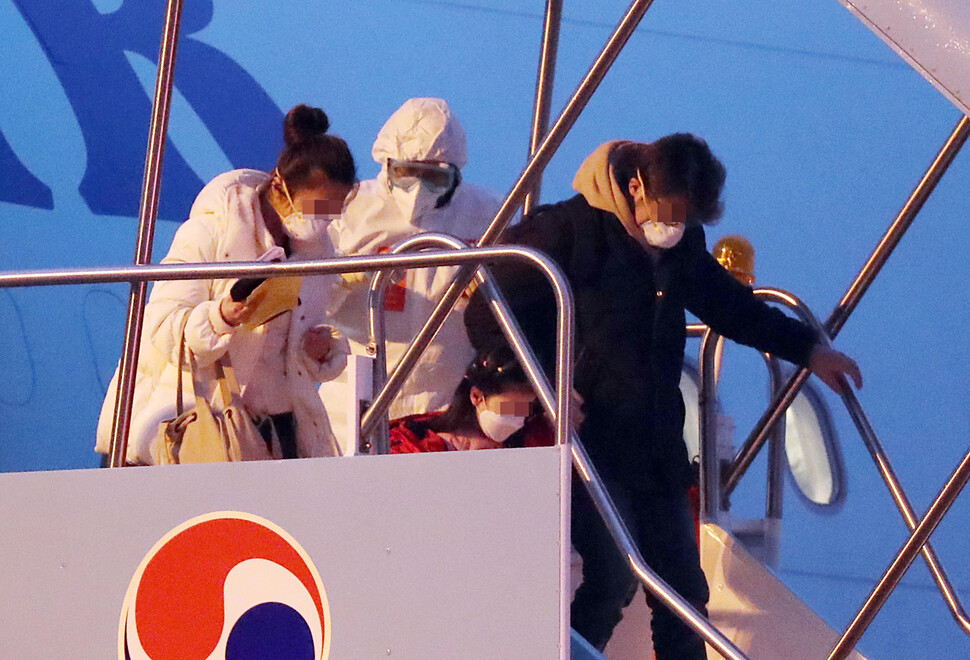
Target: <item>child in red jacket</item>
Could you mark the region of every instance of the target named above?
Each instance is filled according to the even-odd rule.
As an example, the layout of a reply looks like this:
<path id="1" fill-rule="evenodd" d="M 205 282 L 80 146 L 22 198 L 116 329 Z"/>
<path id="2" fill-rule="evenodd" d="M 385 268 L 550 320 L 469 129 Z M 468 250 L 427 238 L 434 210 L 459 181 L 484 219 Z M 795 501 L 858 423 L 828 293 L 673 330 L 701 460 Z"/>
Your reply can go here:
<path id="1" fill-rule="evenodd" d="M 456 390 L 451 405 L 444 411 L 409 416 L 391 421 L 390 438 L 391 453 L 405 453 L 521 447 L 548 446 L 553 444 L 552 430 L 540 407 L 535 394 L 524 372 L 509 348 L 503 348 L 480 355 L 471 363 Z"/>

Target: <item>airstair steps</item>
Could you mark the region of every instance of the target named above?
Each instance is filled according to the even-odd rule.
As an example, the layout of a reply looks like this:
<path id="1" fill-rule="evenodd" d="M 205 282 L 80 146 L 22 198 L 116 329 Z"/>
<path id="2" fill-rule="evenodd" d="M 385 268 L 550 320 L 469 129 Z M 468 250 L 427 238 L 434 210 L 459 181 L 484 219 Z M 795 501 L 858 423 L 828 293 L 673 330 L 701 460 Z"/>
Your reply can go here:
<path id="1" fill-rule="evenodd" d="M 836 643 L 839 635 L 791 591 L 729 533 L 718 525 L 705 523 L 700 530 L 702 563 L 711 591 L 709 610 L 712 623 L 753 660 L 801 659 L 824 658 Z M 579 655 L 578 635 L 573 633 L 572 658 L 607 658 L 611 660 L 641 660 L 652 656 L 652 644 L 650 636 L 650 611 L 642 597 L 637 597 L 625 611 L 624 616 L 603 654 Z M 581 573 L 581 560 L 574 554 L 571 573 L 573 587 L 578 586 Z M 708 646 L 708 660 L 720 659 L 720 655 Z M 864 656 L 855 651 L 848 657 L 852 660 L 865 660 Z"/>

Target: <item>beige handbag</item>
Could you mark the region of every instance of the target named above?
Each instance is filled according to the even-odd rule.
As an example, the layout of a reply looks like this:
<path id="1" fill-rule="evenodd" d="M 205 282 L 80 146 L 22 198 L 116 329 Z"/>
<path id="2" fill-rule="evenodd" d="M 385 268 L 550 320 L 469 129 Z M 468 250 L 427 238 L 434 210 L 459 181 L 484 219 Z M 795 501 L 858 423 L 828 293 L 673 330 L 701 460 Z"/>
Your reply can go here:
<path id="1" fill-rule="evenodd" d="M 201 393 L 204 389 L 199 376 L 200 370 L 190 350 L 188 363 L 192 376 L 196 402 L 195 409 L 185 411 L 183 401 L 183 374 L 185 362 L 185 329 L 186 314 L 181 324 L 182 331 L 180 339 L 175 418 L 161 422 L 158 436 L 150 449 L 155 465 L 260 460 L 275 458 L 242 404 L 240 392 L 227 353 L 214 363 L 215 376 L 223 408 L 215 410 Z"/>

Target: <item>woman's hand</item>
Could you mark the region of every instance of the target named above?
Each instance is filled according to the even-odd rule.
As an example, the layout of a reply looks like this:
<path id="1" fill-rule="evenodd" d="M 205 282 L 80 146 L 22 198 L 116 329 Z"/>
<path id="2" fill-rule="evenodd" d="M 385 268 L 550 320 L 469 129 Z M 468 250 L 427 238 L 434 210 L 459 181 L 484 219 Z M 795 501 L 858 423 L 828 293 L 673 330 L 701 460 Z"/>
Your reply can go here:
<path id="1" fill-rule="evenodd" d="M 843 384 L 847 377 L 851 377 L 857 389 L 861 388 L 863 383 L 860 369 L 854 360 L 842 353 L 823 344 L 816 344 L 811 355 L 808 365 L 808 369 L 821 379 L 825 384 L 838 394 L 843 394 Z"/>
<path id="2" fill-rule="evenodd" d="M 234 327 L 246 322 L 252 315 L 258 306 L 258 303 L 247 303 L 246 301 L 234 302 L 228 294 L 220 301 L 219 308 L 220 313 L 224 321 L 229 325 Z"/>
<path id="3" fill-rule="evenodd" d="M 305 331 L 303 338 L 303 350 L 312 360 L 322 363 L 329 359 L 336 342 L 333 329 L 325 325 L 320 325 L 310 328 Z"/>

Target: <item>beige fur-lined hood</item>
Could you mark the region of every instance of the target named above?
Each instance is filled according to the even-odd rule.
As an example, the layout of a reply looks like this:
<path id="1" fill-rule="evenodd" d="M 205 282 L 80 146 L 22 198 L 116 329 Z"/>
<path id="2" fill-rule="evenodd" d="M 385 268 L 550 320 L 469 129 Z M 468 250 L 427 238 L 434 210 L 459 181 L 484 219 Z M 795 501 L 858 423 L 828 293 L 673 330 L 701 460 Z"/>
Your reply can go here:
<path id="1" fill-rule="evenodd" d="M 615 148 L 630 143 L 629 141 L 618 140 L 603 143 L 586 158 L 576 173 L 572 185 L 573 189 L 580 193 L 592 207 L 609 212 L 616 216 L 629 234 L 640 243 L 645 243 L 643 234 L 635 220 L 635 216 L 624 195 L 622 186 L 617 182 L 613 168 L 609 162 L 610 155 Z"/>

